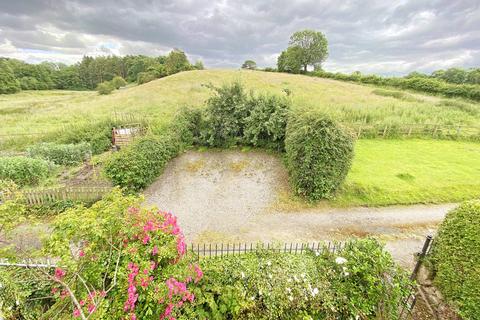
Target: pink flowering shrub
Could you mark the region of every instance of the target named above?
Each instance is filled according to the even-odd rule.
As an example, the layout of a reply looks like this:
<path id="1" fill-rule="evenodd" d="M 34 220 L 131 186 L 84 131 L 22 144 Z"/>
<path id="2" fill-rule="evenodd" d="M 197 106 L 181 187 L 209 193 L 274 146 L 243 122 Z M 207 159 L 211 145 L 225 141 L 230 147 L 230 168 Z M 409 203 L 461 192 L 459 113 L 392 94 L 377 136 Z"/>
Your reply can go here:
<path id="1" fill-rule="evenodd" d="M 195 300 L 191 288 L 198 285 L 203 276 L 202 271 L 199 266 L 185 257 L 186 249 L 185 239 L 174 215 L 153 209 L 140 209 L 138 205 L 139 199 L 131 196 L 125 197 L 118 191 L 114 191 L 111 195 L 89 208 L 80 208 L 69 210 L 58 218 L 55 229 L 46 246 L 48 253 L 53 256 L 61 256 L 63 268 L 55 269 L 51 280 L 56 283 L 52 291 L 59 301 L 70 298 L 72 305 L 69 311 L 73 317 L 84 318 L 91 316 L 100 318 L 105 317 L 119 319 L 177 319 L 183 307 Z M 77 243 L 77 250 L 71 250 L 71 243 Z"/>

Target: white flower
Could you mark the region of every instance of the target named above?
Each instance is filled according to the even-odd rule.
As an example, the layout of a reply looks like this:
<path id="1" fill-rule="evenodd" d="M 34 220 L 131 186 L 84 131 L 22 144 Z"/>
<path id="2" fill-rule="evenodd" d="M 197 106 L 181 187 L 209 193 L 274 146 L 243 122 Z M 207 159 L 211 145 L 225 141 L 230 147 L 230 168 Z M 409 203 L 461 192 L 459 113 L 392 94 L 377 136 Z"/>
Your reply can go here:
<path id="1" fill-rule="evenodd" d="M 355 320 L 359 320 L 360 318 L 359 314 L 358 316 L 357 314 L 355 317 Z"/>
<path id="2" fill-rule="evenodd" d="M 292 301 L 293 301 L 293 297 L 291 296 L 289 296 L 289 300 Z"/>
<path id="3" fill-rule="evenodd" d="M 344 272 L 345 277 L 346 276 L 349 276 L 349 272 Z"/>
<path id="4" fill-rule="evenodd" d="M 16 300 L 16 305 L 18 306 L 20 304 L 19 300 Z"/>
<path id="5" fill-rule="evenodd" d="M 298 281 L 298 279 L 295 274 L 294 279 L 297 283 Z"/>
<path id="6" fill-rule="evenodd" d="M 271 262 L 269 261 L 267 261 L 267 265 L 270 266 L 271 266 Z"/>
<path id="7" fill-rule="evenodd" d="M 291 291 L 291 289 L 287 287 L 286 290 L 286 291 L 290 293 Z"/>
<path id="8" fill-rule="evenodd" d="M 262 291 L 260 289 L 259 291 L 259 295 L 262 295 Z"/>
<path id="9" fill-rule="evenodd" d="M 249 299 L 253 301 L 254 299 L 255 301 L 255 297 L 253 296 Z"/>
<path id="10" fill-rule="evenodd" d="M 348 260 L 342 257 L 337 257 L 335 260 L 336 263 L 341 265 L 342 264 L 346 263 L 347 261 Z"/>
<path id="11" fill-rule="evenodd" d="M 244 272 L 241 272 L 241 277 L 244 278 L 245 278 L 245 276 Z"/>
<path id="12" fill-rule="evenodd" d="M 270 274 L 268 274 L 268 276 L 271 280 L 272 279 L 272 275 Z"/>
<path id="13" fill-rule="evenodd" d="M 306 276 L 305 273 L 302 273 L 301 276 L 303 278 L 307 277 Z"/>
<path id="14" fill-rule="evenodd" d="M 318 256 L 320 255 L 320 251 L 316 250 L 318 251 L 315 251 L 315 255 Z"/>
<path id="15" fill-rule="evenodd" d="M 314 288 L 312 291 L 312 296 L 314 296 L 318 294 L 319 292 L 318 288 Z"/>
<path id="16" fill-rule="evenodd" d="M 288 277 L 287 282 L 292 282 L 292 280 L 293 279 L 289 278 Z"/>

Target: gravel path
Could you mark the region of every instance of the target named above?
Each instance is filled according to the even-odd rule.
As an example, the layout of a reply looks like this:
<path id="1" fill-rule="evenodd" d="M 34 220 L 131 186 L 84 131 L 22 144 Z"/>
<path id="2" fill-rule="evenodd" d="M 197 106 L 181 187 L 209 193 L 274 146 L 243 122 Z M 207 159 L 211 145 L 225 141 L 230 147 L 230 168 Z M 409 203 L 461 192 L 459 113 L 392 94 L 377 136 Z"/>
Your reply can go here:
<path id="1" fill-rule="evenodd" d="M 410 267 L 413 262 L 413 254 L 420 250 L 425 235 L 434 232 L 448 210 L 452 209 L 456 204 L 401 206 L 379 208 L 315 209 L 292 212 L 277 212 L 271 208 L 279 193 L 288 191 L 287 175 L 281 161 L 277 156 L 261 152 L 220 151 L 196 152 L 190 151 L 177 158 L 170 163 L 161 177 L 145 191 L 146 203 L 174 213 L 178 218 L 188 240 L 194 242 L 210 242 L 299 241 L 340 240 L 354 236 L 358 237 L 375 236 L 386 242 L 387 248 L 402 265 Z"/>

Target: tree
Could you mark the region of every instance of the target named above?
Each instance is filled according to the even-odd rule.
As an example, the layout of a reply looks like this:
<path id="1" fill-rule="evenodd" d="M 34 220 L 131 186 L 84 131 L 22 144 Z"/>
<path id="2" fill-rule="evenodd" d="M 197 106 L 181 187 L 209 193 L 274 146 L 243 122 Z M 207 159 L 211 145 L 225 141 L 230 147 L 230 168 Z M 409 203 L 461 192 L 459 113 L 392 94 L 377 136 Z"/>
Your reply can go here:
<path id="1" fill-rule="evenodd" d="M 203 70 L 204 68 L 203 62 L 201 60 L 197 60 L 194 65 L 193 68 L 197 70 Z"/>
<path id="2" fill-rule="evenodd" d="M 176 49 L 173 49 L 169 54 L 165 60 L 165 68 L 167 75 L 169 75 L 188 70 L 191 68 L 190 64 L 184 52 L 180 50 Z"/>
<path id="3" fill-rule="evenodd" d="M 255 69 L 257 68 L 256 62 L 252 60 L 246 60 L 242 65 L 242 69 L 256 70 Z"/>
<path id="4" fill-rule="evenodd" d="M 122 77 L 118 76 L 117 76 L 112 79 L 112 84 L 115 89 L 120 89 L 118 88 L 126 86 L 127 83 L 126 82 Z"/>
<path id="5" fill-rule="evenodd" d="M 0 59 L 0 94 L 14 93 L 20 91 L 21 89 L 19 81 L 15 78 L 15 75 L 12 69 L 9 65 L 8 60 L 4 59 Z"/>
<path id="6" fill-rule="evenodd" d="M 302 67 L 301 58 L 301 48 L 294 46 L 296 47 L 290 47 L 286 50 L 282 52 L 278 58 L 277 63 L 277 67 L 279 72 L 299 73 Z"/>
<path id="7" fill-rule="evenodd" d="M 298 47 L 298 57 L 299 61 L 303 68 L 303 71 L 306 72 L 308 65 L 318 65 L 325 61 L 328 55 L 328 43 L 325 36 L 322 32 L 306 29 L 308 30 L 299 31 L 295 32 L 290 38 L 290 42 L 289 43 L 290 47 Z"/>

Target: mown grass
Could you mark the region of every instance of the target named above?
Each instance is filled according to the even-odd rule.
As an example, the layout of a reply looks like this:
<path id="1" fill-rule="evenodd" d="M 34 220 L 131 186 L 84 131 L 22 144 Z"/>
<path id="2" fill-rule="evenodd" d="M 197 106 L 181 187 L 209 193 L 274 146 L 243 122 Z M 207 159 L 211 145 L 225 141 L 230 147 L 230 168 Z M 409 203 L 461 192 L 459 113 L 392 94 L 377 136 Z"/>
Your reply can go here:
<path id="1" fill-rule="evenodd" d="M 333 204 L 342 206 L 349 205 L 365 205 L 369 206 L 401 204 L 455 202 L 480 197 L 480 144 L 467 142 L 426 140 L 359 140 L 357 144 L 355 158 L 345 184 Z"/>
<path id="2" fill-rule="evenodd" d="M 176 110 L 183 106 L 202 106 L 212 91 L 201 85 L 210 83 L 216 85 L 237 80 L 242 82 L 247 88 L 260 92 L 283 94 L 285 89 L 289 90 L 296 109 L 316 110 L 325 112 L 346 123 L 356 122 L 394 124 L 415 123 L 432 123 L 474 125 L 480 123 L 480 105 L 467 102 L 420 95 L 416 94 L 413 99 L 401 99 L 391 96 L 383 96 L 373 93 L 377 88 L 333 80 L 296 75 L 255 71 L 215 70 L 183 72 L 139 86 L 131 86 L 103 97 L 94 92 L 62 91 L 25 91 L 12 95 L 0 95 L 0 115 L 2 122 L 0 129 L 0 135 L 39 132 L 50 132 L 73 124 L 78 125 L 97 119 L 111 117 L 113 112 L 133 113 L 138 116 L 144 116 L 156 124 L 163 124 L 169 121 Z M 413 97 L 410 93 L 407 97 Z"/>
<path id="3" fill-rule="evenodd" d="M 335 199 L 316 203 L 308 203 L 289 192 L 280 191 L 278 195 L 278 201 L 273 205 L 273 209 L 288 211 L 307 209 L 331 207 L 401 205 L 414 204 L 427 204 L 457 202 L 469 199 L 480 198 L 480 143 L 468 142 L 433 140 L 384 140 L 380 139 L 370 140 L 357 140 L 352 167 L 343 186 L 338 192 Z"/>

